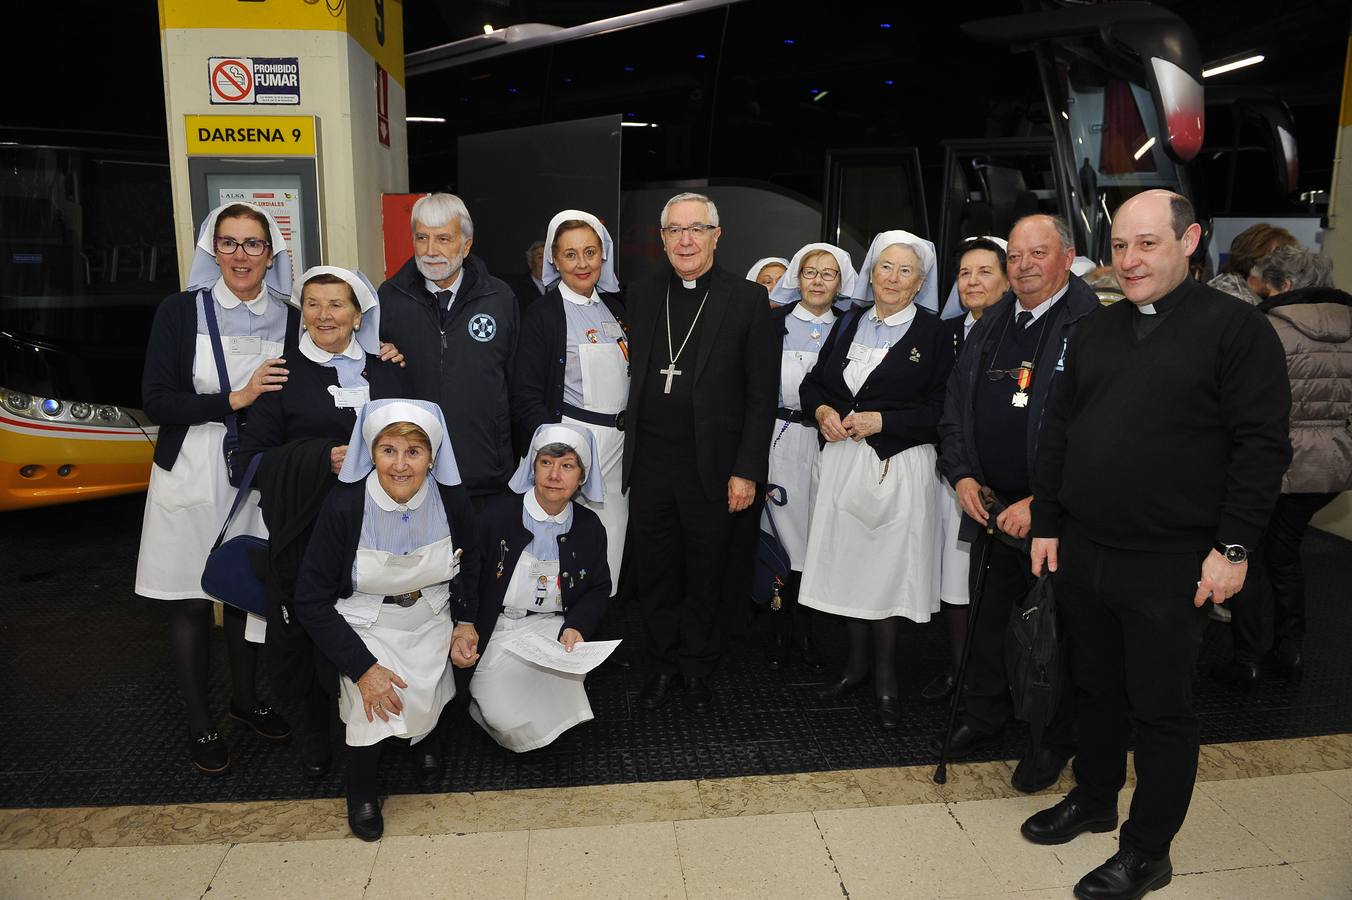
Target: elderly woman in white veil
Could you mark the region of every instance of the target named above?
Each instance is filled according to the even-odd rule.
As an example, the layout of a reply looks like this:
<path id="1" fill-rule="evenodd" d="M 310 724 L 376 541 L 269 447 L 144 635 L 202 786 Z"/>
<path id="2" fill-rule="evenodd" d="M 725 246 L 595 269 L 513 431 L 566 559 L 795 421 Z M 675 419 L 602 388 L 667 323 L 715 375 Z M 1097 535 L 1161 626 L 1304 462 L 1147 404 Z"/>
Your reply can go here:
<path id="1" fill-rule="evenodd" d="M 773 289 L 789 267 L 790 261 L 780 257 L 766 257 L 756 261 L 747 272 L 746 279 L 762 285 L 771 293 L 770 302 L 772 307 L 780 305 L 773 297 Z"/>
<path id="2" fill-rule="evenodd" d="M 770 293 L 771 302 L 778 305 L 771 317 L 782 336 L 778 405 L 769 455 L 769 487 L 760 530 L 777 535 L 790 560 L 790 572 L 780 592 L 781 608 L 775 612 L 777 626 L 768 661 L 771 670 L 782 667 L 787 646 L 794 643 L 810 668 L 820 668 L 813 650 L 808 610 L 799 608 L 798 599 L 807 544 L 811 474 L 818 452 L 817 421 L 811 411 L 805 411 L 800 401 L 800 384 L 815 365 L 839 315 L 835 303 L 847 302 L 856 289 L 857 278 L 849 252 L 829 243 L 810 243 L 797 251 Z"/>
<path id="3" fill-rule="evenodd" d="M 938 608 L 940 499 L 936 462 L 937 427 L 953 355 L 937 315 L 919 307 L 936 303 L 933 245 L 905 231 L 888 231 L 875 236 L 858 276 L 857 307 L 836 324 L 800 391 L 803 410 L 811 410 L 819 425 L 821 450 L 814 467 L 812 511 L 800 598 L 803 606 L 847 617 L 851 652 L 844 672 L 821 692 L 822 698 L 835 698 L 859 686 L 868 674 L 870 643 L 880 724 L 895 729 L 900 719 L 896 642 L 901 617 L 925 623 Z"/>
<path id="4" fill-rule="evenodd" d="M 544 424 L 535 431 L 527 453 L 509 484 L 512 494 L 493 497 L 479 513 L 478 532 L 483 567 L 481 571 L 477 627 L 483 650 L 470 685 L 471 715 L 499 745 L 519 753 L 547 746 L 569 729 L 593 718 L 581 676 L 546 670 L 513 655 L 504 646 L 514 638 L 533 633 L 557 642 L 569 651 L 593 635 L 606 610 L 612 588 L 607 558 L 607 532 L 592 506 L 606 500 L 606 486 L 596 470 L 598 455 L 594 432 L 577 424 Z"/>
<path id="5" fill-rule="evenodd" d="M 207 699 L 212 606 L 200 585 L 205 560 L 236 493 L 229 480 L 228 458 L 236 448 L 246 412 L 262 395 L 280 390 L 288 375 L 283 349 L 297 332 L 300 318 L 286 305 L 292 291 L 292 268 L 281 231 L 268 213 L 252 204 L 236 203 L 214 208 L 202 222 L 185 291 L 169 297 L 159 305 L 149 336 L 142 386 L 145 413 L 160 428 L 145 507 L 135 582 L 137 595 L 173 602 L 170 618 L 172 658 L 186 707 L 193 765 L 204 774 L 223 774 L 230 766 L 230 752 L 215 726 Z M 230 716 L 248 723 L 259 735 L 277 742 L 290 739 L 290 725 L 256 697 L 254 683 L 262 620 L 226 606 L 225 631 L 232 676 Z M 233 522 L 232 533 L 267 534 L 252 493 Z"/>
<path id="6" fill-rule="evenodd" d="M 340 717 L 346 726 L 348 820 L 353 833 L 364 840 L 378 840 L 383 832 L 378 777 L 381 748 L 392 738 L 407 738 L 413 746 L 420 784 L 426 791 L 438 788 L 443 770 L 442 737 L 437 724 L 456 690 L 450 664 L 464 668 L 476 662 L 479 555 L 473 539 L 473 514 L 456 463 L 440 407 L 426 401 L 391 399 L 366 402 L 356 420 L 341 471 L 316 520 L 296 586 L 295 611 L 322 654 L 323 680 L 337 697 Z"/>

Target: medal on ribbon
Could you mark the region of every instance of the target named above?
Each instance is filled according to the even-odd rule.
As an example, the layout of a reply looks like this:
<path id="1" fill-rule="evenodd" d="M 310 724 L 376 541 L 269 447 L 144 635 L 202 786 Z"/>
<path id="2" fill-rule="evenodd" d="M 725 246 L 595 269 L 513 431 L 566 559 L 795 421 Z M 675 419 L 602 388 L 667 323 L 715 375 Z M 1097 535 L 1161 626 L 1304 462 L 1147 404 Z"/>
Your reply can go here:
<path id="1" fill-rule="evenodd" d="M 1029 401 L 1027 390 L 1031 383 L 1034 364 L 1030 361 L 1022 361 L 1018 371 L 1017 380 L 1018 389 L 1011 399 L 1011 404 L 1017 408 L 1026 408 Z"/>

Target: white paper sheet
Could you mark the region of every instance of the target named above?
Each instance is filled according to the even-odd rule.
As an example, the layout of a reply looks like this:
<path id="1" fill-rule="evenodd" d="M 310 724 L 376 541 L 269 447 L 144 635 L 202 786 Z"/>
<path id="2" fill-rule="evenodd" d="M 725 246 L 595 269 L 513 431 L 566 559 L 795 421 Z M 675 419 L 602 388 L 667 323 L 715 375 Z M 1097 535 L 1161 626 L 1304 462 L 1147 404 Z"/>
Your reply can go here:
<path id="1" fill-rule="evenodd" d="M 586 674 L 604 662 L 621 642 L 620 640 L 585 642 L 577 643 L 570 653 L 558 641 L 536 633 L 524 632 L 509 639 L 503 649 L 526 661 L 552 670 L 568 674 Z"/>

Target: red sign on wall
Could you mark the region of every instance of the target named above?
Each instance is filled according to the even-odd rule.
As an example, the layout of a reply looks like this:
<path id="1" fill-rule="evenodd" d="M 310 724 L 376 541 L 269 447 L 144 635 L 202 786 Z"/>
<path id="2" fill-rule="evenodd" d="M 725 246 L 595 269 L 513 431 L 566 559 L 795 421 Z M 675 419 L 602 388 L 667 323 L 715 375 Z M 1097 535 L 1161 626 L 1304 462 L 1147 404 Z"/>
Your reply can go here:
<path id="1" fill-rule="evenodd" d="M 376 63 L 376 99 L 378 123 L 378 140 L 384 147 L 390 147 L 389 106 L 388 95 L 388 74 L 379 63 Z"/>
<path id="2" fill-rule="evenodd" d="M 413 256 L 413 246 L 411 228 L 412 207 L 416 201 L 426 195 L 421 193 L 399 194 L 388 194 L 382 194 L 382 227 L 384 238 L 385 279 L 389 279 Z"/>

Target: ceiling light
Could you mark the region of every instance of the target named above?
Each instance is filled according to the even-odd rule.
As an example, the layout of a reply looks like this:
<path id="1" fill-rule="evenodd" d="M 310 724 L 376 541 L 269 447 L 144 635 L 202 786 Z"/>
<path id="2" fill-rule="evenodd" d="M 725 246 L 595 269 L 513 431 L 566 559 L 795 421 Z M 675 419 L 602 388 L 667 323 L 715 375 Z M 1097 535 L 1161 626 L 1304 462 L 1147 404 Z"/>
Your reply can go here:
<path id="1" fill-rule="evenodd" d="M 1156 144 L 1156 138 L 1152 136 L 1134 153 L 1134 159 L 1139 160 Z"/>
<path id="2" fill-rule="evenodd" d="M 494 27 L 490 24 L 485 24 L 483 27 L 483 33 L 488 36 L 494 32 Z"/>
<path id="3" fill-rule="evenodd" d="M 1201 77 L 1206 78 L 1254 65 L 1264 61 L 1265 56 L 1261 54 L 1256 54 L 1250 56 L 1219 64 L 1211 68 L 1204 68 Z"/>
<path id="4" fill-rule="evenodd" d="M 406 122 L 411 123 L 428 123 L 445 124 L 446 119 L 442 117 L 414 116 L 406 116 Z"/>

